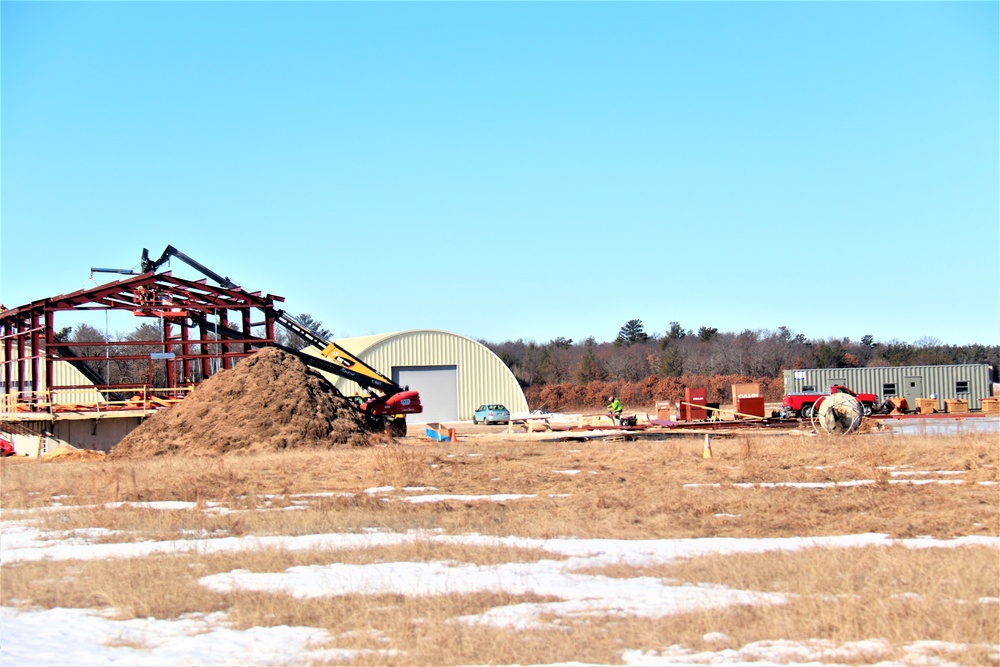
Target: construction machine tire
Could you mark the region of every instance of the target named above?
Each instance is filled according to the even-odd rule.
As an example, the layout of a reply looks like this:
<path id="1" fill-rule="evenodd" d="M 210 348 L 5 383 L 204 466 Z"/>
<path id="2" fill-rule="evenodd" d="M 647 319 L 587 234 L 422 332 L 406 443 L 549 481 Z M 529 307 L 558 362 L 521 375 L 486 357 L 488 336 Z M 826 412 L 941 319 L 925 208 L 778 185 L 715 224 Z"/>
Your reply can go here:
<path id="1" fill-rule="evenodd" d="M 384 418 L 372 415 L 366 413 L 364 416 L 366 426 L 370 431 L 375 432 L 384 431 L 386 426 Z"/>
<path id="2" fill-rule="evenodd" d="M 407 427 L 405 417 L 401 417 L 397 418 L 386 418 L 385 425 L 386 434 L 392 437 L 405 437 L 407 433 Z"/>

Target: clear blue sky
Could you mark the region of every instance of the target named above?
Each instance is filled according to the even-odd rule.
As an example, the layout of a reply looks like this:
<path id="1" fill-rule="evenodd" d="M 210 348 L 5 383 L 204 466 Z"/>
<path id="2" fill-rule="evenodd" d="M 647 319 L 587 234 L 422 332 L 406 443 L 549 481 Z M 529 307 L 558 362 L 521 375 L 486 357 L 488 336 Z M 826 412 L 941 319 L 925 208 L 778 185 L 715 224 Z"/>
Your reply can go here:
<path id="1" fill-rule="evenodd" d="M 144 246 L 157 256 L 169 243 L 248 288 L 285 296 L 288 310 L 313 314 L 338 336 L 434 327 L 485 340 L 613 339 L 626 320 L 640 318 L 649 332 L 664 332 L 671 321 L 729 331 L 787 327 L 810 338 L 940 339 L 943 343 L 1000 343 L 1000 66 L 998 3 L 59 3 L 3 2 L 0 74 L 0 217 L 0 300 L 9 307 L 87 286 L 90 266 L 135 267 Z M 195 277 L 185 265 L 173 262 L 175 274 Z"/>

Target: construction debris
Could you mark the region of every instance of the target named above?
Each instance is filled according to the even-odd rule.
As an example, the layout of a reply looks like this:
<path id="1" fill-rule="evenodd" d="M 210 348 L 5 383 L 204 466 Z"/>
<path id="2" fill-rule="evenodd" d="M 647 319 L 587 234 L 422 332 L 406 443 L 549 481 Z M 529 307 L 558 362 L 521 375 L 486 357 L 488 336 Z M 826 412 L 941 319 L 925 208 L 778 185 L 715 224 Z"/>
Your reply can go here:
<path id="1" fill-rule="evenodd" d="M 326 448 L 342 446 L 367 446 L 384 437 L 369 432 L 360 413 L 323 378 L 309 370 L 298 358 L 277 348 L 268 347 L 245 359 L 232 369 L 221 371 L 206 380 L 183 401 L 171 408 L 159 411 L 130 433 L 111 451 L 110 459 L 142 458 L 166 455 L 211 456 L 229 453 L 257 453 L 302 448 Z"/>
<path id="2" fill-rule="evenodd" d="M 430 439 L 439 442 L 456 442 L 456 429 L 436 422 L 426 424 L 425 435 Z"/>

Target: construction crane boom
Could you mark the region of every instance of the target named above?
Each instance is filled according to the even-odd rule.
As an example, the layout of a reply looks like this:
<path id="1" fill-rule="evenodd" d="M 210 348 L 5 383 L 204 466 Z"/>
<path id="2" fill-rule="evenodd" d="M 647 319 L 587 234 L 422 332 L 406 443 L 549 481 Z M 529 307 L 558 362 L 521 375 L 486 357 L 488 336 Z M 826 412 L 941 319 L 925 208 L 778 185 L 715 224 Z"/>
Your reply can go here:
<path id="1" fill-rule="evenodd" d="M 144 248 L 141 259 L 142 273 L 147 273 L 154 272 L 172 257 L 176 257 L 196 269 L 216 282 L 223 288 L 228 289 L 234 287 L 238 287 L 227 277 L 222 276 L 178 250 L 171 245 L 168 245 L 160 257 L 155 262 L 150 260 L 148 254 L 148 250 Z"/>

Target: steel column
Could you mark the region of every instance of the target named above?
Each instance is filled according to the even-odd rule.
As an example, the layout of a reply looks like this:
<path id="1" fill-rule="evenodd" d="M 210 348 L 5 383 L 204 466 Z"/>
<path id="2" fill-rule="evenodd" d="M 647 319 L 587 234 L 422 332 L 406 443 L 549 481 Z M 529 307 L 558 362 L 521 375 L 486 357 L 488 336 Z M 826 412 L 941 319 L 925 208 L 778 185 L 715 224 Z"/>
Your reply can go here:
<path id="1" fill-rule="evenodd" d="M 222 343 L 221 341 L 225 339 L 219 338 L 220 346 L 222 368 L 227 369 L 231 369 L 233 366 L 232 361 L 229 355 L 231 348 L 228 342 Z M 219 326 L 222 328 L 229 328 L 228 309 L 223 309 L 221 314 L 219 317 Z"/>
<path id="2" fill-rule="evenodd" d="M 25 361 L 25 342 L 24 335 L 21 334 L 22 328 L 22 317 L 18 316 L 16 324 L 18 336 L 17 341 L 18 350 L 16 355 L 18 368 L 18 396 L 19 400 L 24 400 L 26 370 Z"/>
<path id="3" fill-rule="evenodd" d="M 244 335 L 243 352 L 248 354 L 252 352 L 252 346 L 248 338 L 251 336 L 251 328 L 252 330 L 250 312 L 248 308 L 244 308 L 242 311 L 242 324 Z"/>
<path id="4" fill-rule="evenodd" d="M 0 329 L 3 335 L 4 351 L 4 356 L 3 367 L 4 375 L 3 382 L 5 395 L 11 395 L 13 376 L 13 361 L 11 357 L 13 349 L 13 328 L 12 324 L 5 321 Z"/>
<path id="5" fill-rule="evenodd" d="M 180 336 L 182 355 L 181 370 L 183 378 L 182 382 L 189 385 L 191 378 L 190 360 L 191 352 L 191 347 L 189 343 L 189 334 L 188 319 L 185 317 L 180 326 Z"/>
<path id="6" fill-rule="evenodd" d="M 54 321 L 54 312 L 46 308 L 44 312 L 45 358 L 44 366 L 45 368 L 45 379 L 46 389 L 50 391 L 53 384 L 54 372 L 54 362 L 53 355 L 55 348 L 53 346 L 55 342 Z M 53 399 L 50 392 L 50 403 Z"/>
<path id="7" fill-rule="evenodd" d="M 39 393 L 42 389 L 41 376 L 41 353 L 40 349 L 42 318 L 37 309 L 33 309 L 30 315 L 31 319 L 31 356 L 32 378 L 32 391 L 36 401 L 40 398 Z"/>
<path id="8" fill-rule="evenodd" d="M 199 339 L 201 340 L 200 347 L 201 361 L 200 365 L 201 369 L 201 381 L 207 378 L 211 375 L 210 352 L 209 346 L 206 342 L 208 339 L 208 333 L 205 329 L 202 323 L 199 327 Z"/>

